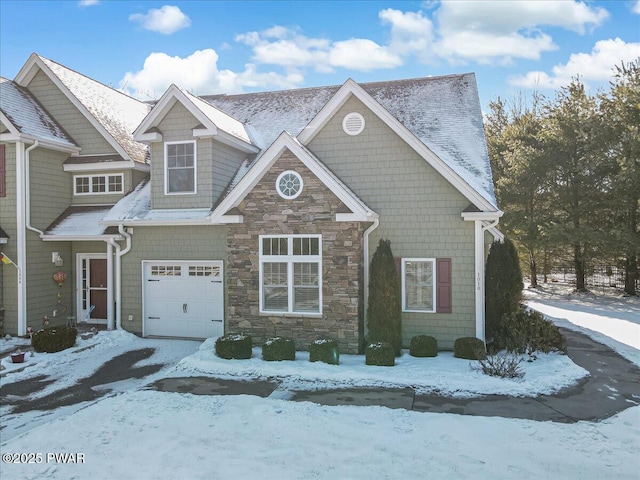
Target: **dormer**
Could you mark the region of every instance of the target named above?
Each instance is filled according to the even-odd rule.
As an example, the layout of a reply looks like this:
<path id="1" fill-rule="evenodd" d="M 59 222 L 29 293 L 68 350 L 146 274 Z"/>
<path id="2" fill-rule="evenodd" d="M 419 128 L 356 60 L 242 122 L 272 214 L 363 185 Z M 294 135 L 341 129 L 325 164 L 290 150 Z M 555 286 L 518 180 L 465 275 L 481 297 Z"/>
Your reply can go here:
<path id="1" fill-rule="evenodd" d="M 176 208 L 211 208 L 231 180 L 243 160 L 258 153 L 260 149 L 250 135 L 248 127 L 238 120 L 172 84 L 134 132 L 134 140 L 151 145 L 151 204 L 153 209 Z"/>

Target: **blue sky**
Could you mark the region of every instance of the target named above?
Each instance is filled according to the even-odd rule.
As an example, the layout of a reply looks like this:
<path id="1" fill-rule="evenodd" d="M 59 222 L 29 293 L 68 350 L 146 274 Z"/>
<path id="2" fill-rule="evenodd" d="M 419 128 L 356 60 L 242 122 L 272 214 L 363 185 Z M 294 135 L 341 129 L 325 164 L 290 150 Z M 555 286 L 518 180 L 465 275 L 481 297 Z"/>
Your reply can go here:
<path id="1" fill-rule="evenodd" d="M 607 85 L 614 65 L 640 58 L 640 0 L 598 1 L 468 1 L 441 2 L 433 1 L 148 1 L 94 0 L 72 1 L 0 0 L 0 75 L 13 79 L 32 51 L 142 99 L 158 98 L 172 82 L 197 94 L 229 93 L 340 84 L 350 77 L 359 82 L 387 80 L 469 72 L 476 73 L 483 108 L 499 95 L 507 99 L 536 90 L 550 96 L 578 74 L 593 92 Z"/>

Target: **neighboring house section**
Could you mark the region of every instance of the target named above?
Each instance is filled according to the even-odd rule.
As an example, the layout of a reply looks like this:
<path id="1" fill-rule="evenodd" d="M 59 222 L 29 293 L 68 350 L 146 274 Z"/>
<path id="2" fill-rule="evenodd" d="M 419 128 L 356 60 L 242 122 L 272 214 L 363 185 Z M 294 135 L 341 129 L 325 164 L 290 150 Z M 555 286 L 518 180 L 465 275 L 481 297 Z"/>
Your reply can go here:
<path id="1" fill-rule="evenodd" d="M 146 106 L 52 61 L 32 56 L 16 78 L 72 137 L 78 150 L 51 162 L 66 179 L 66 191 L 56 190 L 41 235 L 33 237 L 42 244 L 51 240 L 72 259 L 71 282 L 78 291 L 72 317 L 101 320 L 141 335 L 202 338 L 237 332 L 250 333 L 257 343 L 275 335 L 292 336 L 301 350 L 317 338 L 335 338 L 345 354 L 361 351 L 365 342 L 369 264 L 380 239 L 390 239 L 401 285 L 403 344 L 419 333 L 436 336 L 441 348 L 451 349 L 456 338 L 468 336 L 484 337 L 484 264 L 490 240 L 502 237 L 496 226 L 502 213 L 496 204 L 474 74 L 361 84 L 348 79 L 343 85 L 284 91 L 197 97 L 172 85 L 147 114 Z M 122 104 L 131 105 L 128 114 L 122 112 Z M 4 176 L 13 175 L 10 161 Z M 112 126 L 121 117 L 121 130 Z"/>
<path id="2" fill-rule="evenodd" d="M 24 334 L 28 326 L 40 329 L 46 316 L 52 325 L 85 319 L 98 323 L 115 324 L 115 306 L 114 253 L 119 247 L 116 241 L 125 238 L 115 230 L 99 224 L 105 213 L 148 175 L 148 148 L 133 139 L 132 132 L 150 110 L 149 106 L 43 57 L 33 54 L 13 81 L 2 79 L 0 102 L 2 117 L 1 145 L 5 152 L 5 196 L 0 203 L 0 218 L 9 238 L 3 249 L 16 263 L 2 267 L 3 277 L 0 304 L 5 309 L 3 331 Z M 68 279 L 60 285 L 53 281 L 53 273 L 63 271 Z"/>

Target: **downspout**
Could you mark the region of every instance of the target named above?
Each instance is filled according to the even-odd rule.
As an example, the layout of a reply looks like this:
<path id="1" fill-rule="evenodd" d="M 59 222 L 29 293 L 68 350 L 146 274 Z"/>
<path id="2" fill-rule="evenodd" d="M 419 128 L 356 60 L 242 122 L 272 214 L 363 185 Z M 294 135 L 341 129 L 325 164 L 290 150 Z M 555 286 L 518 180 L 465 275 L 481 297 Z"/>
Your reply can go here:
<path id="1" fill-rule="evenodd" d="M 131 250 L 131 236 L 124 228 L 123 224 L 118 224 L 118 232 L 125 237 L 125 248 L 123 249 L 113 239 L 109 239 L 116 245 L 116 263 L 115 267 L 116 287 L 116 330 L 122 330 L 122 322 L 121 287 L 122 283 L 121 276 L 121 258 Z"/>
<path id="2" fill-rule="evenodd" d="M 364 232 L 364 243 L 363 247 L 364 253 L 363 252 L 364 262 L 364 319 L 365 327 L 367 322 L 368 299 L 369 289 L 369 237 L 370 233 L 374 231 L 379 225 L 379 218 L 375 218 L 372 225 Z"/>
<path id="3" fill-rule="evenodd" d="M 38 147 L 40 142 L 36 139 L 34 144 L 25 150 L 25 211 L 26 225 L 25 225 L 27 229 L 37 233 L 42 236 L 44 232 L 36 228 L 31 225 L 30 200 L 30 151 Z"/>
<path id="4" fill-rule="evenodd" d="M 113 252 L 115 247 L 117 253 L 120 249 L 120 245 L 112 238 L 109 238 L 107 242 L 107 321 L 108 325 L 107 326 L 108 330 L 114 330 L 114 296 L 115 292 L 114 281 L 114 267 L 113 263 L 114 257 Z"/>

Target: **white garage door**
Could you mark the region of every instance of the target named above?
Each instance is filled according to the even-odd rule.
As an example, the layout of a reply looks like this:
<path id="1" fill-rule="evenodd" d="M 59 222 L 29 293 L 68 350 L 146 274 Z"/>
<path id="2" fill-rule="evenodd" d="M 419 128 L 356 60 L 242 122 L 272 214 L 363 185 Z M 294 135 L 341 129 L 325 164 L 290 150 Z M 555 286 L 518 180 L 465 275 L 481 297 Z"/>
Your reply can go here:
<path id="1" fill-rule="evenodd" d="M 195 262 L 158 262 L 144 261 L 143 265 L 144 275 L 144 301 L 145 335 L 199 338 L 206 338 L 224 335 L 223 270 L 223 261 Z"/>

